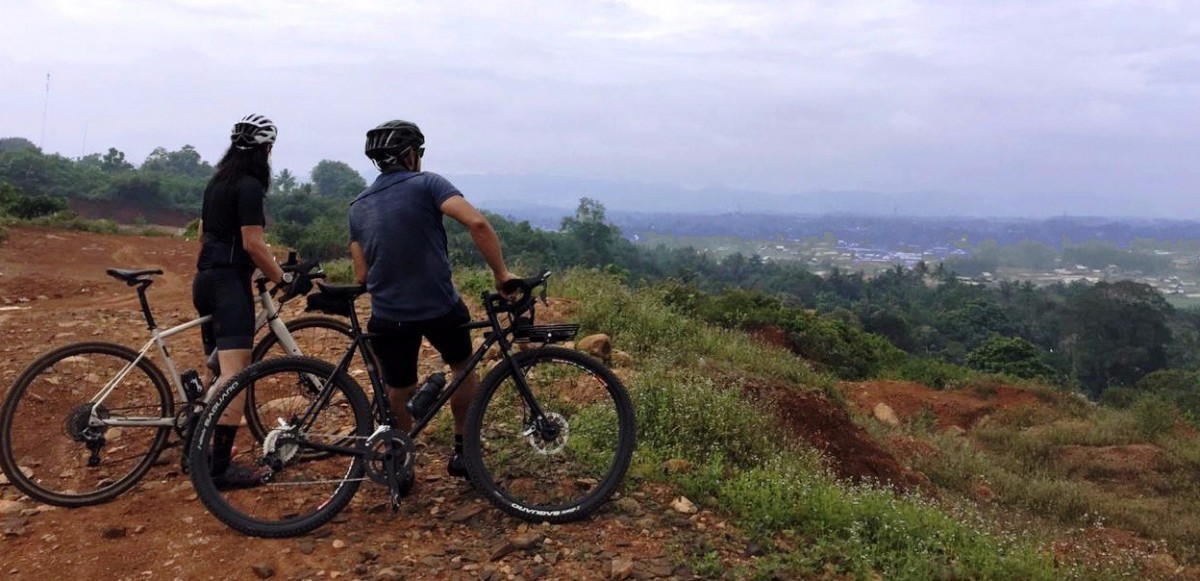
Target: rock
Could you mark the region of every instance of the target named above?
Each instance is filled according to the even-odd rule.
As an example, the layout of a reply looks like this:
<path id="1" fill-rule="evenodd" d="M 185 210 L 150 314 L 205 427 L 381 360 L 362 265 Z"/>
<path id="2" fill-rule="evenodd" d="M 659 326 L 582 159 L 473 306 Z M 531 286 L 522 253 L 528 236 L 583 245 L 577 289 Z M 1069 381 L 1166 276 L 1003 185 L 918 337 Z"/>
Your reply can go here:
<path id="1" fill-rule="evenodd" d="M 465 522 L 484 511 L 485 507 L 479 504 L 472 504 L 458 509 L 449 515 L 448 518 L 451 522 L 460 523 Z"/>
<path id="2" fill-rule="evenodd" d="M 642 507 L 638 501 L 629 497 L 625 497 L 615 501 L 614 505 L 621 511 L 628 514 L 635 515 L 642 513 Z"/>
<path id="3" fill-rule="evenodd" d="M 632 367 L 634 361 L 632 356 L 625 352 L 620 350 L 612 350 L 611 359 L 613 366 L 620 367 Z"/>
<path id="4" fill-rule="evenodd" d="M 665 461 L 662 466 L 663 470 L 666 474 L 676 474 L 689 472 L 693 466 L 689 461 L 682 459 L 675 458 Z"/>
<path id="5" fill-rule="evenodd" d="M 604 361 L 610 361 L 612 352 L 611 338 L 605 334 L 595 334 L 582 338 L 576 345 L 577 350 L 590 354 Z"/>
<path id="6" fill-rule="evenodd" d="M 685 514 L 696 514 L 699 510 L 698 508 L 694 503 L 684 496 L 680 496 L 672 501 L 671 506 L 677 512 Z"/>
<path id="7" fill-rule="evenodd" d="M 884 403 L 880 402 L 874 406 L 873 413 L 875 418 L 882 423 L 895 427 L 900 425 L 900 421 L 894 410 L 891 407 Z"/>
<path id="8" fill-rule="evenodd" d="M 300 552 L 305 555 L 311 555 L 315 551 L 316 543 L 311 539 L 300 539 L 297 543 L 297 547 Z"/>
<path id="9" fill-rule="evenodd" d="M 10 519 L 0 522 L 0 532 L 2 532 L 4 536 L 14 537 L 23 535 L 27 532 L 26 525 L 28 524 L 28 520 L 24 518 L 16 518 L 14 519 Z"/>
<path id="10" fill-rule="evenodd" d="M 942 433 L 948 436 L 953 437 L 960 437 L 966 435 L 966 430 L 959 426 L 955 425 L 951 425 L 944 429 Z"/>
<path id="11" fill-rule="evenodd" d="M 516 550 L 516 547 L 510 542 L 504 542 L 494 546 L 490 554 L 489 560 L 494 562 L 502 559 L 509 554 Z"/>
<path id="12" fill-rule="evenodd" d="M 20 502 L 9 500 L 0 500 L 0 515 L 10 515 L 19 513 L 24 509 Z"/>
<path id="13" fill-rule="evenodd" d="M 386 567 L 379 570 L 376 574 L 376 578 L 382 581 L 402 581 L 405 579 L 405 575 L 398 570 L 392 567 Z"/>
<path id="14" fill-rule="evenodd" d="M 617 556 L 611 560 L 608 578 L 618 581 L 622 581 L 630 577 L 633 572 L 634 562 L 632 558 L 624 556 Z"/>
<path id="15" fill-rule="evenodd" d="M 112 526 L 108 526 L 102 532 L 102 538 L 109 539 L 115 539 L 122 538 L 127 536 L 127 531 L 124 527 Z"/>
<path id="16" fill-rule="evenodd" d="M 276 573 L 275 569 L 271 564 L 265 563 L 251 564 L 251 569 L 258 578 L 263 579 L 267 579 L 273 577 Z"/>
<path id="17" fill-rule="evenodd" d="M 339 539 L 335 539 L 332 543 L 332 547 L 335 549 L 342 549 L 346 547 L 347 543 L 343 540 Z"/>
<path id="18" fill-rule="evenodd" d="M 517 549 L 526 550 L 530 550 L 535 548 L 541 544 L 545 537 L 541 533 L 535 532 L 526 532 L 528 533 L 518 534 L 510 539 L 510 543 Z"/>

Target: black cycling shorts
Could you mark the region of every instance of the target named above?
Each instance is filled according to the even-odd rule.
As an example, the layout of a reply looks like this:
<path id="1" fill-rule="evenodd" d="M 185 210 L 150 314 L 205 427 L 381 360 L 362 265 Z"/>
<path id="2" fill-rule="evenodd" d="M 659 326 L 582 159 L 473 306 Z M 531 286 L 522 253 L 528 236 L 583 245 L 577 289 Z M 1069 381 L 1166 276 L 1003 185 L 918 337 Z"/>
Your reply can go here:
<path id="1" fill-rule="evenodd" d="M 211 321 L 202 325 L 201 330 L 205 353 L 209 355 L 214 347 L 221 350 L 251 349 L 253 344 L 255 314 L 250 280 L 251 272 L 243 268 L 220 267 L 198 271 L 193 283 L 193 303 L 200 316 L 212 315 Z"/>
<path id="2" fill-rule="evenodd" d="M 470 314 L 465 304 L 461 301 L 447 314 L 434 319 L 411 322 L 394 322 L 373 315 L 368 323 L 368 332 L 378 335 L 372 339 L 372 347 L 382 369 L 383 379 L 388 386 L 396 388 L 406 388 L 417 384 L 417 365 L 421 342 L 423 336 L 437 350 L 446 364 L 454 365 L 465 361 L 472 353 L 471 331 L 461 326 L 470 321 Z"/>

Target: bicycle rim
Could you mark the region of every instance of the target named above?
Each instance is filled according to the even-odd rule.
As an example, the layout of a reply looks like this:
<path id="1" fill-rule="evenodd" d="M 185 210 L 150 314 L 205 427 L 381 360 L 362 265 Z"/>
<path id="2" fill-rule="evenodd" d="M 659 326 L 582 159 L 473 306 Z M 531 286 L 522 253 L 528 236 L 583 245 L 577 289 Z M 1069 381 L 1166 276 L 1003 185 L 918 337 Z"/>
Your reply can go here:
<path id="1" fill-rule="evenodd" d="M 635 440 L 634 413 L 627 392 L 612 372 L 586 354 L 555 347 L 545 347 L 515 355 L 535 399 L 550 424 L 537 427 L 528 404 L 518 391 L 515 375 L 503 362 L 484 381 L 468 416 L 466 458 L 475 484 L 495 504 L 512 515 L 531 521 L 568 522 L 586 517 L 615 491 L 630 464 Z"/>
<path id="2" fill-rule="evenodd" d="M 334 365 L 305 357 L 286 357 L 256 363 L 234 376 L 221 390 L 201 417 L 189 455 L 190 473 L 199 497 L 213 514 L 232 528 L 246 534 L 265 537 L 283 537 L 303 534 L 329 521 L 348 504 L 363 479 L 363 462 L 360 456 L 327 452 L 315 453 L 310 444 L 340 443 L 352 446 L 369 436 L 372 421 L 367 400 L 360 387 L 344 373 L 333 377 Z M 306 429 L 290 429 L 302 413 L 264 416 L 274 428 L 266 434 L 266 442 L 258 443 L 249 430 L 239 429 L 234 445 L 233 462 L 248 466 L 270 464 L 273 458 L 280 463 L 269 481 L 262 485 L 246 489 L 220 490 L 212 474 L 212 448 L 217 418 L 249 389 L 264 390 L 304 389 L 293 384 L 310 382 L 319 377 L 325 385 L 332 378 L 332 397 L 323 405 L 318 397 L 308 400 L 316 409 L 313 423 Z M 289 429 L 280 428 L 277 419 L 282 419 Z"/>
<path id="3" fill-rule="evenodd" d="M 0 465 L 16 487 L 38 501 L 58 506 L 75 507 L 107 502 L 135 485 L 148 471 L 166 443 L 171 427 L 90 426 L 89 418 L 94 414 L 111 422 L 133 419 L 173 419 L 172 395 L 160 370 L 147 360 L 141 360 L 98 407 L 89 403 L 127 364 L 137 359 L 137 353 L 121 345 L 105 343 L 87 343 L 65 346 L 42 357 L 25 371 L 8 395 L 0 415 Z"/>

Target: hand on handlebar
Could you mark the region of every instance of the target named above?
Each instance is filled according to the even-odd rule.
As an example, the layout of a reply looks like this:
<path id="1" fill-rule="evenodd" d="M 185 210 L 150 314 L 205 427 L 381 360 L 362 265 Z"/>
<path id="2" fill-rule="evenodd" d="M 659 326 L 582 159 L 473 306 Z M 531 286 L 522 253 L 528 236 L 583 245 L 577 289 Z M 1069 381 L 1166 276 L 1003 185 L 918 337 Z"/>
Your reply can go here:
<path id="1" fill-rule="evenodd" d="M 510 300 L 514 299 L 514 293 L 520 290 L 520 286 L 513 283 L 521 281 L 521 277 L 507 270 L 495 275 L 495 287 L 505 299 Z"/>
<path id="2" fill-rule="evenodd" d="M 282 266 L 285 273 L 291 273 L 294 278 L 290 284 L 282 284 L 278 287 L 285 292 L 279 301 L 284 302 L 298 296 L 307 295 L 313 288 L 312 278 L 324 278 L 324 273 L 317 261 L 310 261 L 295 265 L 286 264 Z"/>

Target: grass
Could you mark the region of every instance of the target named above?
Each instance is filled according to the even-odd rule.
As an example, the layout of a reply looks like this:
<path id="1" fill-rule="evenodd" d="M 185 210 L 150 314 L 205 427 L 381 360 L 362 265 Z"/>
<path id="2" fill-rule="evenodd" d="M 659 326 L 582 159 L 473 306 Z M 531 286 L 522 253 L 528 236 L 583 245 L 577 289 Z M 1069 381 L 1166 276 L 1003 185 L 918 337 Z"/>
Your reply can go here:
<path id="1" fill-rule="evenodd" d="M 1047 579 L 1063 575 L 1049 555 L 1023 537 L 995 532 L 975 514 L 957 513 L 918 498 L 898 496 L 889 490 L 842 484 L 830 476 L 818 454 L 786 433 L 763 403 L 743 397 L 743 387 L 751 383 L 784 386 L 791 389 L 831 391 L 835 382 L 782 350 L 763 346 L 739 333 L 718 330 L 682 316 L 663 305 L 652 289 L 630 290 L 611 278 L 595 272 L 573 271 L 556 279 L 551 292 L 577 300 L 574 318 L 589 332 L 607 332 L 616 346 L 634 356 L 637 374 L 628 385 L 638 413 L 639 440 L 631 480 L 667 480 L 695 502 L 729 516 L 748 533 L 764 539 L 764 546 L 778 546 L 770 539 L 783 539 L 782 547 L 733 572 L 736 577 L 806 577 L 818 574 L 839 577 L 905 579 L 960 578 L 1002 578 Z M 724 574 L 716 552 L 706 550 L 691 553 L 694 571 L 715 577 Z M 666 459 L 685 459 L 691 469 L 667 474 L 660 468 Z"/>
<path id="2" fill-rule="evenodd" d="M 1200 559 L 1200 451 L 1194 439 L 1177 437 L 1170 430 L 1179 420 L 1172 407 L 1151 403 L 1125 410 L 1090 408 L 1085 414 L 1071 398 L 1061 398 L 1057 416 L 1044 413 L 1032 420 L 1025 414 L 1000 415 L 971 431 L 974 441 L 943 434 L 913 434 L 935 445 L 937 454 L 914 458 L 913 467 L 925 473 L 938 486 L 959 492 L 968 497 L 978 496 L 981 486 L 992 492 L 996 505 L 1018 508 L 1035 517 L 1044 517 L 1067 527 L 1092 526 L 1099 523 L 1135 532 L 1146 538 L 1165 540 L 1175 556 L 1187 560 Z M 1088 460 L 1068 462 L 1060 455 L 1064 446 L 1094 448 L 1152 443 L 1163 447 L 1161 465 L 1142 473 L 1106 475 L 1107 465 L 1092 469 Z"/>

